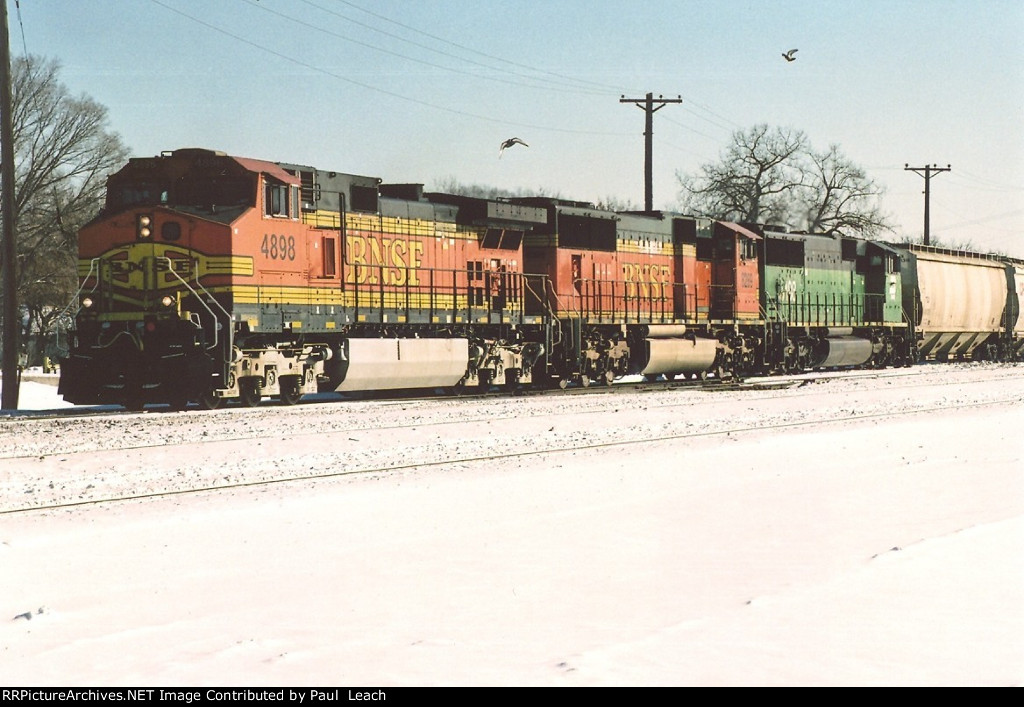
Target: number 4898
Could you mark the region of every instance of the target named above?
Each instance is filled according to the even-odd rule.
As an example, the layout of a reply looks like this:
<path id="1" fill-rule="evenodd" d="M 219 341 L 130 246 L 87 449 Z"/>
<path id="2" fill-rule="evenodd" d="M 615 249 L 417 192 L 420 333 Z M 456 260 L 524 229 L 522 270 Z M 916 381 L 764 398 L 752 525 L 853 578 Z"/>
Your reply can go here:
<path id="1" fill-rule="evenodd" d="M 295 237 L 280 235 L 270 234 L 264 236 L 261 247 L 261 252 L 265 257 L 276 260 L 295 260 L 296 254 L 296 250 Z"/>

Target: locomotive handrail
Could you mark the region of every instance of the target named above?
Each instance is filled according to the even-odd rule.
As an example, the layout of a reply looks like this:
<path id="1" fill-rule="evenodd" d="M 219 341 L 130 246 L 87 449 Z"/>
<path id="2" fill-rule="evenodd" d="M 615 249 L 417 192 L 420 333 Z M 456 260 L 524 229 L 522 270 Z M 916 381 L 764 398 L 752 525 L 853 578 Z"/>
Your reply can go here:
<path id="1" fill-rule="evenodd" d="M 547 314 L 552 315 L 550 307 L 529 283 L 530 275 L 526 273 L 490 270 L 479 273 L 483 279 L 478 281 L 464 270 L 452 268 L 398 267 L 377 263 L 351 263 L 352 281 L 343 279 L 352 298 L 352 306 L 357 317 L 364 312 L 371 316 L 378 313 L 382 315 L 389 309 L 402 311 L 406 317 L 424 306 L 415 304 L 414 298 L 421 297 L 427 302 L 426 309 L 430 318 L 439 313 L 448 313 L 454 318 L 463 314 L 471 318 L 475 312 L 482 311 L 491 314 L 511 315 L 520 323 L 526 315 L 525 296 L 527 290 L 541 301 Z M 393 271 L 403 276 L 391 282 L 386 274 Z M 451 296 L 451 303 L 438 303 L 438 296 Z M 458 282 L 461 275 L 470 277 L 465 283 Z M 426 281 L 413 283 L 414 275 Z M 483 283 L 478 287 L 473 284 Z"/>
<path id="2" fill-rule="evenodd" d="M 89 270 L 82 280 L 78 289 L 71 299 L 66 307 L 57 316 L 57 320 L 67 315 L 72 305 L 78 302 L 80 306 L 76 310 L 73 316 L 77 316 L 78 311 L 81 309 L 79 297 L 83 291 L 86 283 L 91 276 L 94 269 L 97 270 L 96 282 L 90 292 L 94 292 L 99 284 L 99 272 L 98 263 L 101 259 L 99 256 L 90 260 L 90 266 Z"/>
<path id="3" fill-rule="evenodd" d="M 556 314 L 551 308 L 546 298 L 536 292 L 529 282 L 529 277 L 538 277 L 543 278 L 544 282 L 550 286 L 550 281 L 546 276 L 540 275 L 528 275 L 524 273 L 523 276 L 523 284 L 526 290 L 527 290 L 536 298 L 538 302 L 542 304 L 548 316 L 556 321 L 560 321 Z"/>
<path id="4" fill-rule="evenodd" d="M 566 308 L 561 298 L 556 291 L 553 284 L 550 279 L 546 280 L 547 285 L 550 290 L 550 294 L 553 299 L 560 309 L 566 309 Z M 574 310 L 578 315 L 580 310 Z"/>
<path id="5" fill-rule="evenodd" d="M 69 351 L 69 349 L 61 349 L 60 342 L 61 330 L 67 330 L 67 327 L 61 327 L 62 323 L 70 320 L 72 323 L 81 310 L 81 305 L 80 296 L 85 288 L 85 284 L 92 275 L 94 268 L 97 272 L 95 283 L 90 292 L 95 292 L 99 284 L 99 269 L 98 264 L 101 258 L 97 257 L 90 260 L 90 267 L 85 277 L 81 281 L 79 288 L 72 297 L 66 307 L 56 316 L 54 320 L 57 325 L 56 330 L 56 340 L 55 345 L 58 351 L 64 350 Z M 76 303 L 79 305 L 73 314 L 69 314 L 71 307 Z"/>
<path id="6" fill-rule="evenodd" d="M 634 281 L 585 278 L 575 278 L 572 283 L 579 286 L 579 292 L 572 298 L 574 306 L 579 301 L 579 309 L 573 309 L 582 317 L 603 319 L 607 316 L 614 318 L 617 304 L 622 303 L 627 320 L 632 316 L 638 324 L 645 319 L 652 320 L 676 319 L 674 304 L 675 300 L 674 292 L 676 287 L 683 287 L 684 310 L 686 295 L 684 283 L 669 283 L 651 282 L 639 283 Z M 603 285 L 610 286 L 610 292 L 605 293 Z M 636 305 L 631 311 L 630 303 Z M 621 287 L 622 297 L 618 296 Z"/>
<path id="7" fill-rule="evenodd" d="M 139 346 L 138 340 L 128 332 L 120 329 L 111 340 L 103 344 L 97 344 L 97 348 L 104 349 L 109 348 L 122 337 L 128 337 L 131 342 L 137 347 Z"/>
<path id="8" fill-rule="evenodd" d="M 549 290 L 557 302 L 558 298 L 550 278 L 545 275 L 537 274 L 532 274 L 528 276 L 524 273 L 523 281 L 526 287 L 543 307 L 548 317 L 560 325 L 546 328 L 549 333 L 553 331 L 557 336 L 557 340 L 549 342 L 553 347 L 561 344 L 563 335 L 561 321 L 556 312 L 550 305 L 546 291 Z M 538 294 L 530 284 L 529 277 L 536 277 L 540 278 L 544 284 L 544 292 Z"/>
<path id="9" fill-rule="evenodd" d="M 760 307 L 761 313 L 769 319 L 774 314 L 779 320 L 811 326 L 855 326 L 873 323 L 885 323 L 885 295 L 876 293 L 835 294 L 805 293 L 790 297 L 785 303 L 765 292 L 765 307 Z"/>
<path id="10" fill-rule="evenodd" d="M 211 316 L 213 323 L 214 342 L 209 346 L 204 348 L 208 351 L 212 350 L 219 345 L 218 324 L 217 316 L 193 287 L 174 270 L 172 260 L 168 257 L 158 257 L 159 260 L 167 261 L 168 271 L 184 285 L 193 295 L 196 299 L 207 311 Z M 224 313 L 226 322 L 230 323 L 230 316 L 221 304 L 216 299 L 197 279 L 196 284 L 209 299 Z M 229 341 L 228 352 L 233 347 L 231 326 L 229 324 L 226 328 L 228 333 Z"/>

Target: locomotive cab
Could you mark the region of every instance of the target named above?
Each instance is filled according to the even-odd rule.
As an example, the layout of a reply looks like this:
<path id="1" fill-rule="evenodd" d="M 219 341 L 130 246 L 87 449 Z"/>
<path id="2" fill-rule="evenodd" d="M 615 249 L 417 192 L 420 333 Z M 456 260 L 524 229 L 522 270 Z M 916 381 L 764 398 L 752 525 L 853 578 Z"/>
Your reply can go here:
<path id="1" fill-rule="evenodd" d="M 223 154 L 202 150 L 181 150 L 154 158 L 135 159 L 109 179 L 105 209 L 79 232 L 81 285 L 75 327 L 62 367 L 60 391 L 68 401 L 79 403 L 118 403 L 137 410 L 149 402 L 167 402 L 179 408 L 202 395 L 221 372 L 219 363 L 231 355 L 230 299 L 216 292 L 229 282 L 234 268 L 246 266 L 230 259 L 233 223 L 256 204 L 258 177 Z"/>

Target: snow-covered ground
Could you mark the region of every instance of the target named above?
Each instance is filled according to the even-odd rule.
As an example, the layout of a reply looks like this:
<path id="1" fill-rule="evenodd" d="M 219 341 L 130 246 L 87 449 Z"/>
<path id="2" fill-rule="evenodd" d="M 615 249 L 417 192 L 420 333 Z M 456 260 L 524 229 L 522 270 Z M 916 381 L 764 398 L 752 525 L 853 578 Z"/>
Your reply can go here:
<path id="1" fill-rule="evenodd" d="M 927 366 L 849 379 L 819 376 L 786 390 L 630 392 L 476 401 L 349 401 L 288 407 L 51 419 L 29 413 L 0 418 L 0 685 L 1021 685 L 1024 678 L 1024 366 Z M 25 383 L 21 408 L 57 409 L 54 387 Z M 16 509 L 141 494 L 150 498 L 25 512 Z"/>
<path id="2" fill-rule="evenodd" d="M 20 383 L 19 392 L 18 411 L 33 411 L 74 407 L 57 395 L 57 385 L 59 377 L 57 374 L 44 374 L 39 370 L 31 370 Z M 0 415 L 9 414 L 12 411 L 3 410 Z M 4 377 L 0 376 L 0 388 Z"/>

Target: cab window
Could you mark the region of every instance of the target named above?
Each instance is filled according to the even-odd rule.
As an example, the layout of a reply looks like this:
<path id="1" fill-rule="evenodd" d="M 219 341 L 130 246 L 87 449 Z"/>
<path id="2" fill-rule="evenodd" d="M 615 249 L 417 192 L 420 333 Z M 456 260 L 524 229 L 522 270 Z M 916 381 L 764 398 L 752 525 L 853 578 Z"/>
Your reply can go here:
<path id="1" fill-rule="evenodd" d="M 290 217 L 289 200 L 289 189 L 288 185 L 275 182 L 267 181 L 265 188 L 265 215 L 271 217 Z"/>

